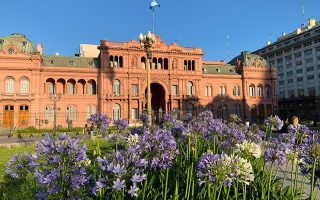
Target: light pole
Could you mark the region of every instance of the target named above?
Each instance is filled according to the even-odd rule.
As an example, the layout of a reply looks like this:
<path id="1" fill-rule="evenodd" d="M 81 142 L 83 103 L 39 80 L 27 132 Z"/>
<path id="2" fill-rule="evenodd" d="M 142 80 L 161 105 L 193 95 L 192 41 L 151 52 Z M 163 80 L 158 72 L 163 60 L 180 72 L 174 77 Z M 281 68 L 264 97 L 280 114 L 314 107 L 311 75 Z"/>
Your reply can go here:
<path id="1" fill-rule="evenodd" d="M 150 126 L 152 122 L 151 109 L 151 92 L 150 73 L 150 64 L 152 60 L 152 49 L 155 45 L 156 39 L 154 34 L 151 34 L 150 30 L 147 35 L 143 35 L 142 33 L 139 34 L 139 38 L 141 47 L 143 47 L 146 53 L 147 57 L 147 112 L 149 123 L 148 125 Z"/>
<path id="2" fill-rule="evenodd" d="M 50 100 L 53 100 L 54 103 L 53 108 L 53 124 L 54 136 L 56 133 L 56 104 L 57 98 L 60 99 L 61 95 L 59 94 L 54 93 L 50 94 Z"/>

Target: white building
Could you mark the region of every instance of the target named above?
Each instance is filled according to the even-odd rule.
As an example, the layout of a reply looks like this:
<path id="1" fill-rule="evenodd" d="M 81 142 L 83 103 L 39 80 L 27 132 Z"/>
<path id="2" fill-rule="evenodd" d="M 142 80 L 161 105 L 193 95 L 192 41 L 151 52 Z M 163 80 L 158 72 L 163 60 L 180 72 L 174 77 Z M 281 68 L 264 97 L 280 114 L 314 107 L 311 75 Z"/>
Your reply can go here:
<path id="1" fill-rule="evenodd" d="M 285 118 L 293 115 L 297 115 L 304 118 L 315 119 L 320 119 L 320 49 L 320 23 L 312 18 L 308 20 L 307 25 L 303 24 L 293 32 L 287 34 L 283 33 L 274 43 L 268 41 L 266 46 L 252 53 L 255 53 L 263 57 L 276 67 L 277 73 L 277 85 L 276 89 L 279 100 L 279 112 L 283 114 Z"/>

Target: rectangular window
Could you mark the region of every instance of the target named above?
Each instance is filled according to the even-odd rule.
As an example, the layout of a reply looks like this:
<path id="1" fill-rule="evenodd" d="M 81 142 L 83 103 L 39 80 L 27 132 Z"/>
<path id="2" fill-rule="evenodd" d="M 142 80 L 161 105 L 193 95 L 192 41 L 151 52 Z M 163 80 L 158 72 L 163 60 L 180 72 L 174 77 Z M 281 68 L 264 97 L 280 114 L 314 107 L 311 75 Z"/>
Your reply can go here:
<path id="1" fill-rule="evenodd" d="M 292 67 L 292 63 L 290 63 L 286 64 L 287 69 L 288 68 L 291 68 Z"/>
<path id="2" fill-rule="evenodd" d="M 284 63 L 283 62 L 283 58 L 279 58 L 278 60 L 277 58 L 277 63 L 280 64 Z"/>
<path id="3" fill-rule="evenodd" d="M 284 73 L 279 73 L 279 77 L 280 79 L 284 77 Z"/>
<path id="4" fill-rule="evenodd" d="M 298 69 L 297 68 L 296 73 L 299 74 L 303 73 L 303 69 Z"/>
<path id="5" fill-rule="evenodd" d="M 313 62 L 313 58 L 309 58 L 304 61 L 307 63 L 312 63 Z"/>
<path id="6" fill-rule="evenodd" d="M 309 88 L 308 87 L 308 92 L 309 96 L 315 96 L 315 88 L 313 87 Z"/>
<path id="7" fill-rule="evenodd" d="M 50 121 L 48 122 L 53 122 L 54 115 L 53 108 L 52 106 L 46 106 L 45 109 L 45 120 Z"/>
<path id="8" fill-rule="evenodd" d="M 304 89 L 298 89 L 298 95 L 299 97 L 303 97 L 304 95 Z"/>
<path id="9" fill-rule="evenodd" d="M 282 81 L 279 81 L 279 85 L 284 85 L 284 80 L 280 80 Z"/>
<path id="10" fill-rule="evenodd" d="M 288 79 L 288 84 L 292 84 L 293 83 L 293 79 Z"/>
<path id="11" fill-rule="evenodd" d="M 293 71 L 288 71 L 287 74 L 287 76 L 292 76 L 293 75 Z"/>
<path id="12" fill-rule="evenodd" d="M 297 58 L 301 57 L 301 52 L 296 53 L 294 54 L 295 58 Z"/>
<path id="13" fill-rule="evenodd" d="M 288 90 L 288 96 L 290 97 L 294 97 L 295 95 L 294 94 L 294 90 Z"/>
<path id="14" fill-rule="evenodd" d="M 138 85 L 136 84 L 132 84 L 131 87 L 131 92 L 132 96 L 137 96 L 138 94 Z"/>
<path id="15" fill-rule="evenodd" d="M 307 80 L 314 80 L 314 75 L 308 75 L 307 78 Z"/>
<path id="16" fill-rule="evenodd" d="M 303 77 L 297 77 L 297 82 L 302 82 L 303 81 Z"/>
<path id="17" fill-rule="evenodd" d="M 312 49 L 307 49 L 309 50 L 305 50 L 304 53 L 306 55 L 311 55 L 312 53 Z"/>
<path id="18" fill-rule="evenodd" d="M 309 66 L 308 68 L 307 66 L 307 72 L 313 71 L 313 66 Z"/>
<path id="19" fill-rule="evenodd" d="M 296 61 L 296 66 L 302 65 L 302 61 Z"/>
<path id="20" fill-rule="evenodd" d="M 66 120 L 74 120 L 72 121 L 76 120 L 77 113 L 76 108 L 76 106 L 67 106 L 66 109 Z"/>
<path id="21" fill-rule="evenodd" d="M 281 99 L 282 98 L 285 98 L 285 91 L 280 91 L 279 95 Z"/>
<path id="22" fill-rule="evenodd" d="M 134 120 L 138 120 L 139 118 L 138 108 L 133 108 L 131 114 L 131 119 Z"/>
<path id="23" fill-rule="evenodd" d="M 320 46 L 315 48 L 316 50 L 316 52 L 320 52 Z"/>
<path id="24" fill-rule="evenodd" d="M 283 71 L 283 66 L 278 66 L 278 70 L 279 72 Z"/>
<path id="25" fill-rule="evenodd" d="M 172 95 L 178 95 L 178 85 L 172 85 Z"/>
<path id="26" fill-rule="evenodd" d="M 285 56 L 286 63 L 287 62 L 291 62 L 292 58 L 292 55 L 287 55 L 289 56 Z"/>

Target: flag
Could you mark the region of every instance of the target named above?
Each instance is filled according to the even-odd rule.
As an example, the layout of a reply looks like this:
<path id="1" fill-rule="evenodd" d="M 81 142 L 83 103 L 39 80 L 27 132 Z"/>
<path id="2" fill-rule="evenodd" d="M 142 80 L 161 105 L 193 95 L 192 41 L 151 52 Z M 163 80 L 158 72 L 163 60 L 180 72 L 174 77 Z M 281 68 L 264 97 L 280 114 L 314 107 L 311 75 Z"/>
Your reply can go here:
<path id="1" fill-rule="evenodd" d="M 157 3 L 156 0 L 152 0 L 152 2 L 150 4 L 150 9 L 152 9 L 152 10 L 156 7 L 160 7 L 160 4 Z"/>

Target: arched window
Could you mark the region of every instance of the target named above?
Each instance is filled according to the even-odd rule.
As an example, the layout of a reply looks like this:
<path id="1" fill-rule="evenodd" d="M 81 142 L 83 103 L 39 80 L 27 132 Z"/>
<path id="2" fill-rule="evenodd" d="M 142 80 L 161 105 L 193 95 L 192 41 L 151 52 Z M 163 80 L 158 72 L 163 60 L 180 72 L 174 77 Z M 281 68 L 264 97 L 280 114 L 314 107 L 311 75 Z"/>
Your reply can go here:
<path id="1" fill-rule="evenodd" d="M 212 91 L 212 87 L 210 86 L 206 86 L 205 89 L 205 96 L 212 96 L 212 92 L 210 91 Z"/>
<path id="2" fill-rule="evenodd" d="M 233 95 L 236 96 L 240 96 L 240 87 L 238 86 L 234 86 L 233 91 Z"/>
<path id="3" fill-rule="evenodd" d="M 123 65 L 123 57 L 121 56 L 119 56 L 119 67 L 121 67 L 122 69 Z"/>
<path id="4" fill-rule="evenodd" d="M 49 106 L 49 105 L 45 107 L 45 120 L 50 121 L 48 122 L 53 122 L 54 116 L 53 106 Z"/>
<path id="5" fill-rule="evenodd" d="M 66 120 L 70 120 L 75 121 L 77 117 L 77 110 L 75 105 L 70 105 L 66 107 Z"/>
<path id="6" fill-rule="evenodd" d="M 7 77 L 5 80 L 5 94 L 9 95 L 13 95 L 14 93 L 15 82 L 13 77 Z"/>
<path id="7" fill-rule="evenodd" d="M 66 90 L 68 90 L 68 94 L 70 95 L 74 95 L 75 93 L 75 82 L 76 84 L 75 80 L 71 79 L 69 81 L 68 79 L 67 85 L 68 89 Z"/>
<path id="8" fill-rule="evenodd" d="M 255 104 L 251 105 L 250 112 L 251 110 L 251 118 L 252 120 L 256 120 L 257 116 L 257 108 Z"/>
<path id="9" fill-rule="evenodd" d="M 146 69 L 146 58 L 145 57 L 141 57 L 141 67 L 142 69 Z"/>
<path id="10" fill-rule="evenodd" d="M 92 79 L 88 81 L 87 88 L 87 94 L 91 95 L 95 95 L 96 93 L 96 84 L 95 80 L 92 80 Z"/>
<path id="11" fill-rule="evenodd" d="M 120 95 L 120 81 L 118 80 L 114 80 L 113 83 L 113 94 L 116 95 Z"/>
<path id="12" fill-rule="evenodd" d="M 118 104 L 114 104 L 113 107 L 113 120 L 117 120 L 121 118 L 121 112 L 120 105 Z"/>
<path id="13" fill-rule="evenodd" d="M 188 71 L 191 71 L 192 70 L 191 61 L 192 60 L 188 60 Z"/>
<path id="14" fill-rule="evenodd" d="M 168 70 L 168 59 L 166 58 L 164 58 L 164 69 L 167 70 Z"/>
<path id="15" fill-rule="evenodd" d="M 20 94 L 29 94 L 29 79 L 26 77 L 22 77 L 20 80 Z"/>
<path id="16" fill-rule="evenodd" d="M 257 93 L 259 97 L 262 97 L 263 95 L 263 89 L 262 85 L 258 85 L 257 89 Z"/>
<path id="17" fill-rule="evenodd" d="M 184 70 L 188 70 L 188 67 L 187 60 L 184 60 Z"/>
<path id="18" fill-rule="evenodd" d="M 87 105 L 86 112 L 86 118 L 88 119 L 92 114 L 96 114 L 96 106 L 94 105 Z"/>
<path id="19" fill-rule="evenodd" d="M 157 65 L 157 69 L 162 69 L 163 65 L 163 61 L 161 57 L 160 59 L 159 57 Z"/>
<path id="20" fill-rule="evenodd" d="M 194 107 L 192 103 L 188 103 L 190 104 L 187 104 L 187 112 L 192 114 L 194 109 Z"/>
<path id="21" fill-rule="evenodd" d="M 152 69 L 156 69 L 157 63 L 157 58 L 154 57 L 152 61 L 152 66 L 151 67 Z"/>
<path id="22" fill-rule="evenodd" d="M 270 90 L 270 86 L 268 83 L 265 87 L 265 96 L 270 97 L 271 93 Z"/>
<path id="23" fill-rule="evenodd" d="M 118 66 L 118 56 L 116 56 L 115 55 L 113 64 L 116 69 Z"/>
<path id="24" fill-rule="evenodd" d="M 114 61 L 113 58 L 112 54 L 109 58 L 109 67 L 112 67 L 110 68 L 114 67 L 113 64 L 114 66 L 113 62 Z"/>
<path id="25" fill-rule="evenodd" d="M 219 95 L 226 95 L 226 86 L 222 85 L 224 86 L 220 86 L 219 89 Z"/>
<path id="26" fill-rule="evenodd" d="M 193 83 L 189 81 L 187 84 L 187 95 L 193 95 L 194 94 L 194 90 Z"/>
<path id="27" fill-rule="evenodd" d="M 196 61 L 192 60 L 192 71 L 195 71 L 195 62 Z"/>
<path id="28" fill-rule="evenodd" d="M 255 87 L 252 83 L 249 87 L 249 95 L 250 97 L 254 97 L 255 95 Z"/>

